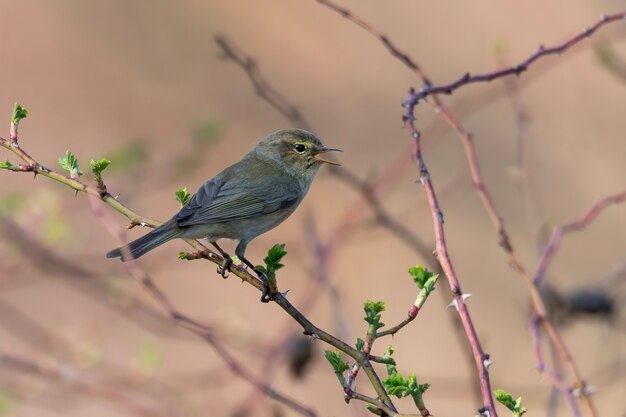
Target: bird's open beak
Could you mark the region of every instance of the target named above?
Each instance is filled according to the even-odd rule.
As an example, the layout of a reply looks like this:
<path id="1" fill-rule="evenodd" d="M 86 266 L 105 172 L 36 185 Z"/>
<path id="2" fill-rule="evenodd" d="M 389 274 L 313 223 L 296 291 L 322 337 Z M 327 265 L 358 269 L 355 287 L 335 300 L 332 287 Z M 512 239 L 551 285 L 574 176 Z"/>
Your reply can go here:
<path id="1" fill-rule="evenodd" d="M 338 152 L 342 152 L 342 150 L 338 149 L 326 148 L 322 148 L 315 153 L 314 158 L 317 161 L 324 163 L 331 164 L 329 165 L 342 166 L 338 163 L 330 160 L 319 158 L 317 156 L 322 153 L 333 152 L 331 151 Z"/>

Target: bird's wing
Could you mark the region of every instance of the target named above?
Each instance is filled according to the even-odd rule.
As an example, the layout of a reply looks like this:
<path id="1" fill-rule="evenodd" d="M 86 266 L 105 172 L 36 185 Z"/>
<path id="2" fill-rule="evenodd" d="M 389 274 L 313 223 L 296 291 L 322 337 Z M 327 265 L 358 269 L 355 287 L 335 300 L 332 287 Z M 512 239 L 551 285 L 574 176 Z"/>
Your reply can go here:
<path id="1" fill-rule="evenodd" d="M 296 180 L 289 176 L 274 182 L 271 187 L 253 187 L 247 184 L 247 181 L 224 182 L 214 179 L 204 184 L 183 208 L 174 217 L 179 226 L 186 226 L 215 223 L 259 216 L 294 206 L 299 202 L 299 186 Z"/>

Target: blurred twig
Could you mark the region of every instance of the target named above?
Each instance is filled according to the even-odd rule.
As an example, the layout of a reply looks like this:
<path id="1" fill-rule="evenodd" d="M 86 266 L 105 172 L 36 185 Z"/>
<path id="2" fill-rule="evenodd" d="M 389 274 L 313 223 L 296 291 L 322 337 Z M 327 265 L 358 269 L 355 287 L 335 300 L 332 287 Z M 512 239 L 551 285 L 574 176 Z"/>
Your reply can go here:
<path id="1" fill-rule="evenodd" d="M 173 324 L 170 318 L 162 314 L 160 310 L 156 309 L 133 295 L 129 295 L 120 306 L 119 294 L 116 294 L 118 298 L 102 297 L 112 289 L 108 282 L 109 276 L 90 269 L 73 260 L 60 255 L 37 239 L 30 235 L 29 231 L 9 218 L 0 217 L 0 231 L 5 239 L 18 247 L 21 253 L 27 253 L 32 265 L 40 271 L 58 276 L 65 284 L 73 286 L 94 300 L 109 307 L 114 308 L 122 314 L 147 330 L 159 335 L 173 337 L 179 340 L 186 337 L 188 333 L 184 332 Z"/>
<path id="2" fill-rule="evenodd" d="M 536 271 L 533 280 L 533 284 L 538 287 L 541 285 L 547 269 L 559 246 L 562 237 L 566 234 L 581 230 L 593 222 L 601 213 L 605 209 L 611 205 L 619 204 L 626 201 L 626 190 L 621 192 L 602 198 L 591 207 L 580 219 L 554 228 L 552 233 Z"/>
<path id="3" fill-rule="evenodd" d="M 66 386 L 91 397 L 105 399 L 110 402 L 118 404 L 135 415 L 147 417 L 162 416 L 181 416 L 177 412 L 164 404 L 152 404 L 134 394 L 130 394 L 122 390 L 112 388 L 84 378 L 79 369 L 67 363 L 50 364 L 47 366 L 16 355 L 0 352 L 0 362 L 4 370 L 16 372 L 23 374 L 34 376 Z"/>

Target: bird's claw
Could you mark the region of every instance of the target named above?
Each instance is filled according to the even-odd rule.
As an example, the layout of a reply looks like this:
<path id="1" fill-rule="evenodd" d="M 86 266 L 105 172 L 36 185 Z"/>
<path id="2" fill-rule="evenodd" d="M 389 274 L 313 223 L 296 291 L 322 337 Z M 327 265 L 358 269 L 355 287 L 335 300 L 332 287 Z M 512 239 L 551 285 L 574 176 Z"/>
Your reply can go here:
<path id="1" fill-rule="evenodd" d="M 233 259 L 229 256 L 225 256 L 224 258 L 224 262 L 222 266 L 217 268 L 217 272 L 225 279 L 229 276 L 228 272 L 230 267 L 233 263 Z"/>
<path id="2" fill-rule="evenodd" d="M 262 281 L 263 283 L 263 290 L 262 295 L 260 301 L 263 303 L 267 303 L 274 300 L 276 296 L 276 293 L 272 292 L 269 283 L 269 281 L 266 274 L 264 273 L 257 274 Z"/>

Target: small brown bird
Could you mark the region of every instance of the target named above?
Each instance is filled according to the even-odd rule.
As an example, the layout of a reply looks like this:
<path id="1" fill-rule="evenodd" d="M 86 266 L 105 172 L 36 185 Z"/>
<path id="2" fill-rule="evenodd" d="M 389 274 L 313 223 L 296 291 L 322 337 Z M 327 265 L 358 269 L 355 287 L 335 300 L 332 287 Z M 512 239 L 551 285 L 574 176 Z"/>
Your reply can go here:
<path id="1" fill-rule="evenodd" d="M 107 258 L 119 258 L 123 261 L 140 257 L 151 250 L 174 238 L 185 238 L 194 239 L 207 238 L 225 258 L 225 264 L 217 270 L 224 278 L 232 262 L 231 257 L 220 248 L 216 241 L 225 238 L 239 241 L 234 254 L 253 270 L 255 266 L 245 258 L 245 250 L 251 240 L 277 226 L 290 216 L 302 201 L 322 163 L 340 165 L 332 161 L 320 158 L 320 154 L 340 150 L 326 148 L 314 134 L 300 129 L 287 129 L 275 132 L 258 142 L 241 160 L 227 168 L 203 185 L 175 216 L 157 228 L 122 248 L 115 249 L 107 253 Z M 267 285 L 262 302 L 266 297 Z"/>

